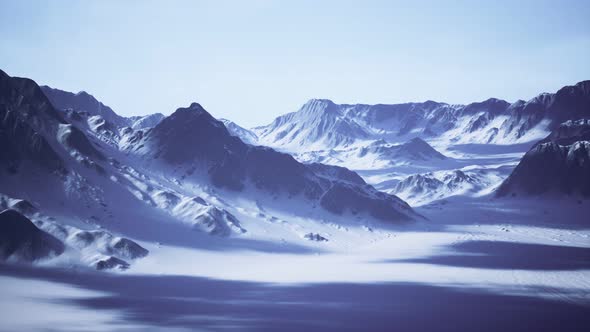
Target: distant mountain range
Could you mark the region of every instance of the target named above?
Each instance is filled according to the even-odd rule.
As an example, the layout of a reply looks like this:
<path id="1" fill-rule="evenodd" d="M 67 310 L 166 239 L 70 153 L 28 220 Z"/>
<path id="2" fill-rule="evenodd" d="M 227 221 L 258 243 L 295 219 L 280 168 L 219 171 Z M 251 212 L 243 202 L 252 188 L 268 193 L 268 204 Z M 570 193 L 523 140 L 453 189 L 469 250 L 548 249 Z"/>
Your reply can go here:
<path id="1" fill-rule="evenodd" d="M 270 146 L 297 153 L 317 150 L 340 149 L 366 141 L 384 140 L 390 143 L 401 143 L 417 137 L 427 141 L 440 140 L 453 144 L 464 143 L 477 143 L 512 144 L 538 140 L 567 120 L 586 118 L 590 116 L 590 81 L 584 81 L 575 85 L 564 87 L 554 93 L 543 93 L 528 101 L 519 100 L 511 104 L 503 100 L 492 98 L 485 101 L 463 105 L 454 105 L 431 101 L 418 103 L 363 105 L 336 104 L 330 100 L 320 99 L 309 100 L 299 111 L 279 116 L 269 125 L 253 128 L 253 133 L 257 135 L 259 144 Z"/>

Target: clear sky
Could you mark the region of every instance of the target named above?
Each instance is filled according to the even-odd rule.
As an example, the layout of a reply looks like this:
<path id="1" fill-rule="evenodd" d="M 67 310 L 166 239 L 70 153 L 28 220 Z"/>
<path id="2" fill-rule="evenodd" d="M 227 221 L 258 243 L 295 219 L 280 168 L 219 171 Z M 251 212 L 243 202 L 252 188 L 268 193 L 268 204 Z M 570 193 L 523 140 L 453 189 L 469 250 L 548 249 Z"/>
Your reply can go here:
<path id="1" fill-rule="evenodd" d="M 511 101 L 530 98 L 541 92 L 552 92 L 563 86 L 590 78 L 590 1 L 543 0 L 493 1 L 314 1 L 302 0 L 264 1 L 58 1 L 0 0 L 0 68 L 12 76 L 23 76 L 54 87 L 75 92 L 86 90 L 122 115 L 136 115 L 157 112 L 167 114 L 196 100 L 215 116 L 229 118 L 246 127 L 268 123 L 277 115 L 297 110 L 309 98 L 328 98 L 340 103 L 389 103 L 431 100 L 464 103 L 496 97 Z"/>

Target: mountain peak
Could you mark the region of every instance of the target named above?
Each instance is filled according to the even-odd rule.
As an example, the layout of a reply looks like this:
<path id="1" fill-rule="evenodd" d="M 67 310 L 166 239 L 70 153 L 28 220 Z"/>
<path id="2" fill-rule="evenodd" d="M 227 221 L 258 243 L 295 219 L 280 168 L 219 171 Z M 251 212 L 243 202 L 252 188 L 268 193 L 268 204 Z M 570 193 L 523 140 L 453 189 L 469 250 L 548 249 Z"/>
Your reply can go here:
<path id="1" fill-rule="evenodd" d="M 397 147 L 402 151 L 402 152 L 415 158 L 420 159 L 428 159 L 432 158 L 439 159 L 446 159 L 446 157 L 432 147 L 432 146 L 422 139 L 417 137 Z"/>
<path id="2" fill-rule="evenodd" d="M 117 114 L 108 106 L 99 101 L 91 94 L 85 91 L 74 93 L 46 86 L 40 86 L 42 91 L 56 109 L 61 110 L 71 109 L 79 111 L 85 111 L 92 115 L 99 115 L 107 121 L 121 127 L 127 125 L 128 123 L 127 119 Z"/>
<path id="3" fill-rule="evenodd" d="M 178 109 L 168 117 L 173 119 L 181 116 L 186 119 L 197 116 L 204 116 L 211 120 L 215 120 L 199 103 L 193 102 L 187 107 L 182 107 L 178 108 Z"/>
<path id="4" fill-rule="evenodd" d="M 211 115 L 198 103 L 192 103 L 189 107 L 183 108 L 179 108 L 169 116 L 165 118 L 153 128 L 149 135 L 158 142 L 160 154 L 165 159 L 172 162 L 177 162 L 197 159 L 212 154 L 219 154 L 223 149 L 224 145 L 229 144 L 238 144 L 234 141 L 240 140 L 232 137 L 222 122 L 217 120 Z M 187 142 L 193 145 L 191 150 L 186 148 Z"/>
<path id="5" fill-rule="evenodd" d="M 422 139 L 418 137 L 416 137 L 412 139 L 403 145 L 410 146 L 417 148 L 432 149 L 432 148 L 427 142 Z"/>
<path id="6" fill-rule="evenodd" d="M 315 104 L 319 103 L 324 104 L 335 104 L 332 100 L 324 98 L 313 98 L 309 100 L 304 104 Z"/>
<path id="7" fill-rule="evenodd" d="M 303 105 L 297 113 L 299 113 L 309 119 L 321 119 L 327 116 L 331 118 L 340 116 L 341 115 L 340 107 L 332 101 L 328 99 L 311 99 Z"/>
<path id="8" fill-rule="evenodd" d="M 205 111 L 203 107 L 198 103 L 196 102 L 192 102 L 189 107 L 189 109 L 193 110 L 204 111 Z"/>
<path id="9" fill-rule="evenodd" d="M 483 101 L 479 102 L 472 103 L 465 106 L 463 112 L 467 114 L 472 114 L 484 111 L 491 114 L 500 114 L 506 111 L 511 104 L 504 100 L 495 98 L 490 98 Z"/>

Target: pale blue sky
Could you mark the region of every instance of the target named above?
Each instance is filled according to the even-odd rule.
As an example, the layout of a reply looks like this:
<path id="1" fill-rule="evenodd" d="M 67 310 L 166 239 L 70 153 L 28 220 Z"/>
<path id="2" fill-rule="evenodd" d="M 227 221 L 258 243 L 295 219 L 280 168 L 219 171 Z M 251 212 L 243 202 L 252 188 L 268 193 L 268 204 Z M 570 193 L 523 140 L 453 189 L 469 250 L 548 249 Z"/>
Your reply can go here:
<path id="1" fill-rule="evenodd" d="M 340 103 L 389 103 L 431 100 L 464 103 L 496 97 L 511 101 L 530 98 L 543 91 L 552 92 L 563 86 L 590 78 L 590 1 L 305 1 L 57 1 L 0 0 L 0 67 L 10 75 L 30 77 L 39 83 L 70 91 L 86 90 L 124 116 L 159 112 L 167 114 L 196 100 L 217 117 L 226 117 L 246 126 L 266 124 L 277 115 L 296 110 L 309 98 L 328 98 Z"/>

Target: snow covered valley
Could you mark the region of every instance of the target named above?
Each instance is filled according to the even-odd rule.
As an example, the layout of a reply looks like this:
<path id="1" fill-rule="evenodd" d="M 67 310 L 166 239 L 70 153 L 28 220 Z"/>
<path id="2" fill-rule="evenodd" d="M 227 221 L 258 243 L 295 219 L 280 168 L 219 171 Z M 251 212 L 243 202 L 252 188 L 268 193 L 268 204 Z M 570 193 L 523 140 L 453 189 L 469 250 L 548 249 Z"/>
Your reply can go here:
<path id="1" fill-rule="evenodd" d="M 55 326 L 62 330 L 277 330 L 392 330 L 485 330 L 584 330 L 590 299 L 590 232 L 580 219 L 577 224 L 561 223 L 566 216 L 555 211 L 535 209 L 531 203 L 497 205 L 486 201 L 477 200 L 420 210 L 430 221 L 403 227 L 366 228 L 361 226 L 338 230 L 329 225 L 316 226 L 313 230 L 330 237 L 328 242 L 310 242 L 286 229 L 281 235 L 289 242 L 218 238 L 196 239 L 193 247 L 169 243 L 139 242 L 151 253 L 124 272 L 97 273 L 86 269 L 64 269 L 47 266 L 1 265 L 0 270 L 3 296 L 0 302 L 3 330 L 42 330 L 47 326 Z M 15 312 L 16 304 L 25 305 L 35 319 L 27 319 Z M 568 206 L 572 215 L 588 211 L 588 205 Z M 529 218 L 536 218 L 542 223 L 530 226 Z"/>
<path id="2" fill-rule="evenodd" d="M 590 322 L 590 148 L 590 102 L 590 80 L 514 105 L 494 99 L 465 106 L 431 102 L 394 105 L 338 105 L 326 100 L 309 101 L 300 111 L 277 118 L 272 125 L 247 130 L 230 121 L 218 121 L 196 102 L 169 115 L 123 118 L 85 92 L 76 94 L 39 86 L 31 80 L 0 74 L 0 331 L 144 331 L 148 330 L 329 331 L 470 331 L 583 331 Z"/>

